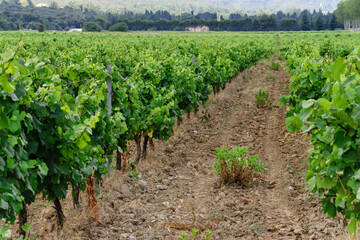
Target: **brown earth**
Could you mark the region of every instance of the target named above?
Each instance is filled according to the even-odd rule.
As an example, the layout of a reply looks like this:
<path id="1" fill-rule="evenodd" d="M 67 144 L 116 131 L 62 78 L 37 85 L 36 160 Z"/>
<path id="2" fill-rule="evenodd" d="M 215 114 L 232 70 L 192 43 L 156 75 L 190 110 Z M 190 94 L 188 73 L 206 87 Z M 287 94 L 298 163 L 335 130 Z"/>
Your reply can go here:
<path id="1" fill-rule="evenodd" d="M 67 200 L 62 202 L 67 220 L 63 231 L 57 231 L 53 208 L 46 202 L 39 200 L 30 207 L 32 230 L 38 239 L 178 239 L 181 232 L 187 232 L 189 237 L 191 228 L 196 228 L 202 231 L 210 230 L 213 239 L 335 239 L 346 236 L 345 224 L 340 218 L 332 219 L 321 213 L 321 205 L 316 197 L 309 193 L 304 178 L 306 171 L 306 159 L 311 149 L 305 135 L 287 133 L 285 126 L 286 107 L 278 107 L 279 95 L 286 95 L 289 76 L 282 68 L 278 71 L 270 70 L 270 60 L 265 60 L 238 75 L 224 90 L 211 98 L 209 106 L 194 114 L 175 129 L 173 138 L 166 142 L 155 142 L 155 149 L 148 152 L 148 158 L 140 163 L 137 170 L 141 175 L 139 179 L 147 183 L 146 189 L 142 190 L 138 180 L 128 174 L 113 172 L 110 178 L 106 180 L 98 201 L 100 222 L 95 222 L 88 217 L 93 213 L 87 211 L 87 197 L 83 192 L 81 196 L 82 208 L 74 210 L 71 203 L 71 195 Z M 214 152 L 217 147 L 226 146 L 231 148 L 237 145 L 248 146 L 250 154 L 258 154 L 261 161 L 267 165 L 267 170 L 260 178 L 254 179 L 253 184 L 246 188 L 234 185 L 218 188 L 218 177 L 213 175 Z M 272 108 L 267 107 L 261 108 L 256 107 L 255 95 L 260 88 L 269 92 Z M 273 61 L 282 63 L 274 57 Z"/>

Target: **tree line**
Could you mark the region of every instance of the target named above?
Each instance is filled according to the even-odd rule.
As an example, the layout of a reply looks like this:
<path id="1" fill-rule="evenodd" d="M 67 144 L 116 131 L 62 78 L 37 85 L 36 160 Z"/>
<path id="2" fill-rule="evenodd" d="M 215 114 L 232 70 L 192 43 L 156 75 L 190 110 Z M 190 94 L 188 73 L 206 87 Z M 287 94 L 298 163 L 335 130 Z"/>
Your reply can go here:
<path id="1" fill-rule="evenodd" d="M 331 13 L 324 14 L 320 11 L 315 11 L 311 12 L 306 10 L 292 13 L 284 13 L 280 10 L 275 14 L 265 14 L 248 16 L 247 14 L 242 14 L 232 13 L 227 20 L 221 14 L 219 17 L 217 13 L 206 12 L 194 14 L 194 12 L 178 14 L 172 14 L 167 11 L 155 11 L 147 10 L 142 13 L 137 13 L 130 11 L 125 11 L 121 13 L 100 12 L 81 6 L 59 8 L 57 4 L 53 2 L 49 7 L 35 7 L 32 1 L 28 0 L 26 5 L 22 5 L 20 0 L 3 0 L 0 4 L 0 30 L 39 29 L 39 25 L 43 25 L 45 30 L 67 30 L 71 28 L 82 28 L 86 31 L 100 31 L 104 30 L 117 31 L 184 31 L 186 27 L 193 26 L 205 25 L 209 27 L 211 31 L 276 31 L 321 30 L 342 28 L 343 24 L 338 22 L 335 15 Z"/>
<path id="2" fill-rule="evenodd" d="M 224 19 L 222 15 L 218 20 L 216 13 L 205 13 L 194 15 L 193 13 L 177 16 L 165 14 L 166 18 L 160 18 L 161 14 L 159 15 L 149 12 L 142 14 L 134 14 L 130 13 L 119 15 L 117 19 L 111 18 L 98 18 L 93 22 L 89 22 L 84 25 L 84 31 L 99 31 L 103 30 L 118 31 L 184 31 L 186 27 L 207 25 L 211 31 L 293 31 L 328 30 L 334 30 L 343 26 L 338 22 L 335 15 L 331 13 L 324 14 L 320 11 L 315 11 L 311 12 L 304 10 L 299 14 L 295 13 L 291 14 L 285 14 L 280 11 L 276 14 L 263 14 L 259 16 L 250 16 L 238 14 L 231 14 L 229 19 Z M 156 20 L 151 20 L 155 18 L 159 18 Z"/>

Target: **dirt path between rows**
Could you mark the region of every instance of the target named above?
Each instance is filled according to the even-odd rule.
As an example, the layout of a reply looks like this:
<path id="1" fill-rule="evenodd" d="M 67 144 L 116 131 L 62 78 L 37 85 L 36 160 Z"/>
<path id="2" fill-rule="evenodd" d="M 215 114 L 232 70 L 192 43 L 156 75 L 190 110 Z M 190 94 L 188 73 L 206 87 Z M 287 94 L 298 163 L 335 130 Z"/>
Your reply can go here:
<path id="1" fill-rule="evenodd" d="M 285 118 L 286 108 L 278 106 L 280 95 L 286 94 L 289 76 L 284 70 L 274 71 L 269 68 L 271 61 L 281 62 L 274 58 L 259 63 L 240 74 L 219 94 L 212 96 L 208 107 L 193 114 L 175 129 L 173 137 L 167 142 L 155 142 L 155 150 L 150 151 L 146 160 L 140 163 L 138 167 L 141 183 L 133 177 L 119 173 L 113 173 L 110 179 L 105 181 L 103 191 L 99 198 L 99 212 L 101 224 L 89 221 L 84 209 L 72 210 L 70 198 L 63 203 L 68 217 L 65 228 L 60 235 L 59 239 L 178 239 L 181 232 L 187 232 L 189 236 L 192 228 L 211 231 L 213 239 L 336 239 L 340 236 L 344 236 L 344 227 L 339 219 L 332 219 L 322 214 L 320 201 L 308 193 L 304 178 L 306 171 L 306 158 L 310 150 L 306 136 L 289 134 L 285 127 Z M 217 187 L 218 179 L 213 173 L 214 154 L 217 147 L 226 146 L 231 148 L 237 145 L 248 146 L 250 154 L 258 154 L 261 161 L 267 165 L 267 171 L 249 187 L 229 186 Z M 257 108 L 254 96 L 260 88 L 269 92 L 272 108 Z M 51 222 L 37 230 L 39 239 L 51 236 Z M 48 217 L 52 214 L 50 205 L 38 213 L 38 220 L 32 219 L 34 227 L 36 222 Z M 86 204 L 85 195 L 82 195 L 84 207 Z M 140 188 L 146 182 L 145 191 Z M 36 206 L 31 207 L 36 213 Z"/>

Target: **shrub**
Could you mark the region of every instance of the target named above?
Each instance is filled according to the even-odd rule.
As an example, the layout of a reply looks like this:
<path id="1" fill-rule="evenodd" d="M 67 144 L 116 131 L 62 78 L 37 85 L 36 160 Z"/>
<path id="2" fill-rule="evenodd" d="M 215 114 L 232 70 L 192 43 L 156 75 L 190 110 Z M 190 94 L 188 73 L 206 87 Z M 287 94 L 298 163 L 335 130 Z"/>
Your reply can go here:
<path id="1" fill-rule="evenodd" d="M 39 24 L 37 28 L 38 32 L 44 32 L 45 30 L 45 26 L 43 24 Z"/>
<path id="2" fill-rule="evenodd" d="M 113 31 L 124 32 L 128 31 L 128 26 L 127 24 L 123 22 L 118 22 L 120 23 L 117 23 L 113 25 L 109 28 L 109 31 Z"/>
<path id="3" fill-rule="evenodd" d="M 86 32 L 100 32 L 101 30 L 101 28 L 97 23 L 93 22 L 85 22 L 83 27 L 83 31 Z"/>
<path id="4" fill-rule="evenodd" d="M 249 185 L 256 174 L 265 171 L 265 165 L 259 162 L 259 159 L 257 155 L 248 155 L 248 148 L 244 146 L 242 147 L 236 146 L 231 150 L 224 146 L 224 147 L 216 149 L 215 158 L 218 160 L 214 163 L 213 167 L 215 171 L 215 175 L 220 175 L 221 179 L 221 184 L 238 183 L 242 185 Z"/>
<path id="5" fill-rule="evenodd" d="M 264 91 L 260 88 L 258 93 L 255 95 L 257 107 L 264 107 L 266 103 L 271 109 L 271 103 L 269 97 L 269 93 L 265 91 Z"/>

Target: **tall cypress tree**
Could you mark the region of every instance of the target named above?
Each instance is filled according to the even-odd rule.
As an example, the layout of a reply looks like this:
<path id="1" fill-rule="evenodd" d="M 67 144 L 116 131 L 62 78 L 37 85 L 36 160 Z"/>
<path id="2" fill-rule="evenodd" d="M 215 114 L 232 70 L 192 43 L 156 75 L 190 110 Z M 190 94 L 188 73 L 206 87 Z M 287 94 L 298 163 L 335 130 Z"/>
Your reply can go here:
<path id="1" fill-rule="evenodd" d="M 303 31 L 309 31 L 310 29 L 310 18 L 308 13 L 307 10 L 305 10 L 301 12 L 300 17 L 300 29 Z"/>
<path id="2" fill-rule="evenodd" d="M 334 30 L 336 29 L 338 24 L 337 19 L 335 14 L 333 14 L 332 13 L 331 18 L 329 25 L 329 30 Z"/>
<path id="3" fill-rule="evenodd" d="M 318 15 L 317 13 L 315 24 L 315 29 L 318 31 L 324 30 L 324 24 L 323 15 L 319 13 Z"/>

